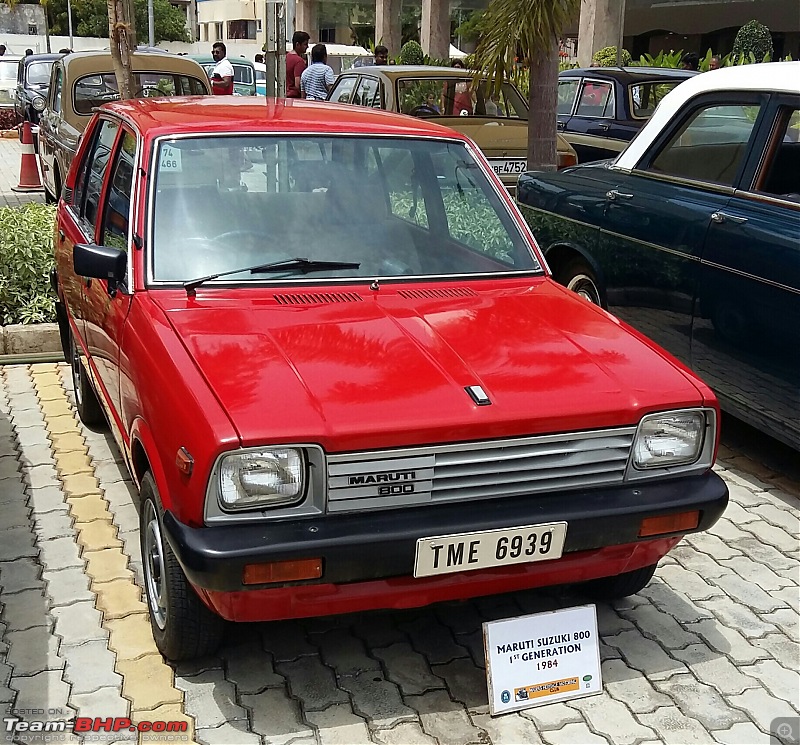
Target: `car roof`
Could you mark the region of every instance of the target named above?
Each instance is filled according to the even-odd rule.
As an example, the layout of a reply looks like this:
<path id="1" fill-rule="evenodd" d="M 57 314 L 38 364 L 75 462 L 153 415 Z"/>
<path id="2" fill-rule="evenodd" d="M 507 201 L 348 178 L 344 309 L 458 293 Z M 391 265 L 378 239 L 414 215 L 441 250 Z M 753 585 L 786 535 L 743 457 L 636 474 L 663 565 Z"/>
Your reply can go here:
<path id="1" fill-rule="evenodd" d="M 417 65 L 370 65 L 349 69 L 341 74 L 353 74 L 384 75 L 391 78 L 406 77 L 433 77 L 452 76 L 468 78 L 473 76 L 474 72 L 466 69 L 441 66 Z"/>
<path id="2" fill-rule="evenodd" d="M 216 64 L 217 61 L 210 55 L 200 54 L 196 54 L 192 55 L 184 55 L 202 64 L 208 64 L 212 63 Z M 233 57 L 229 56 L 225 58 L 232 64 L 239 64 L 251 67 L 255 66 L 254 62 L 244 57 Z"/>
<path id="3" fill-rule="evenodd" d="M 39 53 L 37 54 L 27 55 L 22 58 L 26 65 L 36 62 L 49 61 L 54 61 L 64 56 L 63 53 Z"/>
<path id="4" fill-rule="evenodd" d="M 258 97 L 198 96 L 119 101 L 106 104 L 100 110 L 111 111 L 133 123 L 144 135 L 153 137 L 174 134 L 242 132 L 295 132 L 319 134 L 348 134 L 440 137 L 452 140 L 468 141 L 465 137 L 451 129 L 434 123 L 375 109 L 318 101 L 309 101 L 302 99 L 278 99 Z"/>
<path id="5" fill-rule="evenodd" d="M 176 55 L 165 52 L 160 53 L 139 51 L 131 54 L 132 68 L 135 72 L 146 71 L 154 71 L 159 72 L 166 71 L 181 74 L 191 74 L 199 78 L 205 79 L 206 75 L 198 63 L 187 56 Z M 61 63 L 64 67 L 67 76 L 75 76 L 107 73 L 114 72 L 111 51 L 102 51 L 72 52 L 61 57 Z"/>
<path id="6" fill-rule="evenodd" d="M 634 66 L 628 67 L 605 67 L 573 68 L 559 72 L 559 78 L 584 77 L 592 77 L 614 79 L 624 84 L 655 78 L 686 79 L 698 75 L 696 71 L 685 70 L 673 68 Z"/>
<path id="7" fill-rule="evenodd" d="M 626 170 L 633 168 L 647 149 L 679 110 L 692 98 L 708 92 L 731 91 L 729 92 L 748 91 L 770 93 L 786 93 L 800 95 L 800 61 L 753 64 L 721 68 L 694 76 L 677 86 L 665 96 L 650 119 L 637 136 L 615 161 L 614 166 Z"/>

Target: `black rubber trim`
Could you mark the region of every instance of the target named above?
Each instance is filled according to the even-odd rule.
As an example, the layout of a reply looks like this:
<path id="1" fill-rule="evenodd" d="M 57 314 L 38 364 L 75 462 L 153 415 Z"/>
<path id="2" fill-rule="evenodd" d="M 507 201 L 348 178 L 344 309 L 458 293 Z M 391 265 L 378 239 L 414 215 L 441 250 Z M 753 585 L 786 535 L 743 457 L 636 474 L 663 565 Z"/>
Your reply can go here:
<path id="1" fill-rule="evenodd" d="M 194 528 L 179 522 L 171 511 L 164 513 L 164 528 L 170 544 L 190 582 L 206 589 L 228 591 L 246 589 L 241 585 L 242 567 L 247 564 L 281 560 L 323 557 L 323 577 L 310 583 L 344 583 L 412 575 L 417 538 L 563 521 L 569 522 L 564 553 L 636 542 L 642 518 L 699 509 L 702 514 L 698 530 L 707 530 L 721 516 L 728 502 L 728 488 L 719 476 L 710 471 L 704 475 L 631 486 L 597 489 L 382 511 L 235 525 Z"/>

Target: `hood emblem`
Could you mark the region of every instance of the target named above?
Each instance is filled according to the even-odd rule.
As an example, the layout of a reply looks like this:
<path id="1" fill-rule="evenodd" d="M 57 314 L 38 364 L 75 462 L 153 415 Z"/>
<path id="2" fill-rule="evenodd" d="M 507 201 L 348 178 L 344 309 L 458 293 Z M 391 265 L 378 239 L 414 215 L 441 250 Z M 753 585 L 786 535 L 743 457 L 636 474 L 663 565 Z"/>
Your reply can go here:
<path id="1" fill-rule="evenodd" d="M 482 406 L 491 405 L 491 401 L 481 386 L 477 385 L 467 386 L 466 385 L 465 390 L 477 405 Z"/>

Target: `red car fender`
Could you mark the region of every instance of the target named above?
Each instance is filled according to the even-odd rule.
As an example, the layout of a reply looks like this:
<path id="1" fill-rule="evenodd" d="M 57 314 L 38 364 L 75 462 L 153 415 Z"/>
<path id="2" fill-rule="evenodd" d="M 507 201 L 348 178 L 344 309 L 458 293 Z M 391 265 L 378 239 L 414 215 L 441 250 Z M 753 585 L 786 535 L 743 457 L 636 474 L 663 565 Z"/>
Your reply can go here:
<path id="1" fill-rule="evenodd" d="M 136 464 L 137 460 L 134 456 L 134 451 L 137 445 L 143 449 L 149 465 L 149 469 L 157 486 L 162 502 L 163 509 L 173 509 L 172 500 L 164 467 L 161 461 L 157 447 L 152 432 L 143 418 L 137 417 L 132 424 L 129 435 L 131 458 L 134 468 L 133 475 L 137 485 L 137 489 L 140 488 L 140 478 L 142 474 L 136 473 Z"/>

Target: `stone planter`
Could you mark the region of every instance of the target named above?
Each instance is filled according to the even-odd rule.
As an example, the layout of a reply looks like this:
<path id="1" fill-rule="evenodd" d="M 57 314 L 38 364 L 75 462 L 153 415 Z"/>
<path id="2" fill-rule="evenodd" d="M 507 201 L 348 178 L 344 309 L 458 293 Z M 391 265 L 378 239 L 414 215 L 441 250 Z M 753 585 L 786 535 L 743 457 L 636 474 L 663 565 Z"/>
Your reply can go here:
<path id="1" fill-rule="evenodd" d="M 2 327 L 2 345 L 0 353 L 7 355 L 26 355 L 47 353 L 52 354 L 62 353 L 58 328 L 56 323 L 26 325 L 20 324 L 12 324 Z"/>

